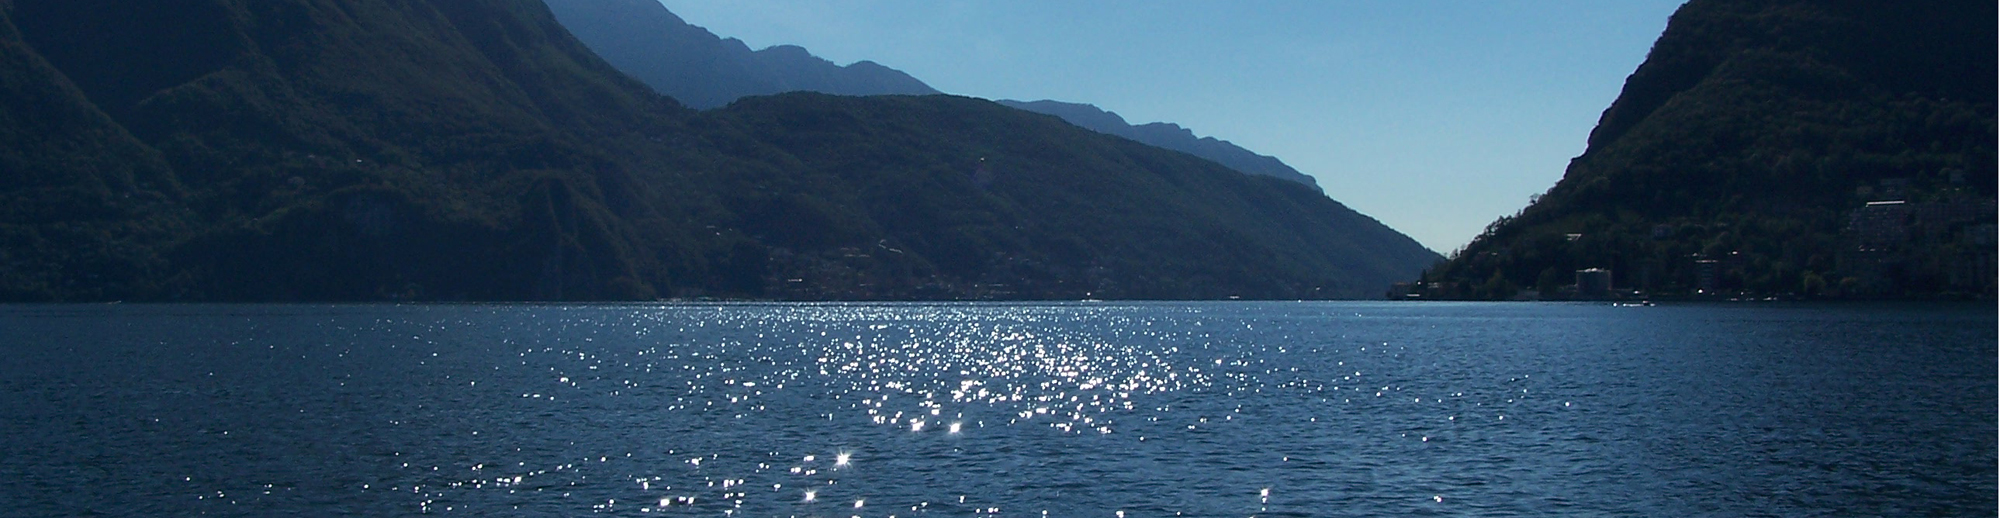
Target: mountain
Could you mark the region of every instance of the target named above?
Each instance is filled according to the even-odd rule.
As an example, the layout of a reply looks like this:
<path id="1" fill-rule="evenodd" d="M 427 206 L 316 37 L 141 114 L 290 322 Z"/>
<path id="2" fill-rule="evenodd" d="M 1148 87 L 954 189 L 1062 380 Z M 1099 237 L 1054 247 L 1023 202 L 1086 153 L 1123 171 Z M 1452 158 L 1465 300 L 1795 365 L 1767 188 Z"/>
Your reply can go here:
<path id="1" fill-rule="evenodd" d="M 1095 133 L 985 101 L 945 96 L 840 97 L 800 93 L 761 98 L 706 112 L 692 110 L 621 73 L 573 37 L 540 1 L 524 0 L 77 0 L 61 2 L 0 2 L 0 236 L 0 301 L 646 300 L 679 297 L 817 299 L 1130 298 L 1328 298 L 1365 296 L 1439 258 L 1402 235 L 1296 184 L 1242 175 L 1212 163 Z"/>
<path id="2" fill-rule="evenodd" d="M 0 274 L 0 298 L 15 300 L 359 300 L 401 297 L 477 299 L 646 298 L 714 240 L 694 239 L 679 221 L 700 216 L 700 205 L 666 204 L 670 177 L 649 171 L 679 169 L 645 137 L 670 132 L 693 115 L 619 74 L 562 31 L 539 4 L 519 2 L 91 0 L 5 4 L 9 89 L 58 94 L 58 108 L 37 107 L 9 94 L 7 128 L 48 153 L 9 152 L 4 177 L 42 178 L 33 185 L 8 184 L 0 198 L 35 203 L 0 222 L 9 267 Z M 50 188 L 76 197 L 41 202 Z"/>
<path id="3" fill-rule="evenodd" d="M 654 0 L 545 0 L 549 8 L 572 33 L 610 63 L 662 93 L 700 110 L 721 107 L 741 97 L 797 91 L 810 91 L 841 95 L 935 94 L 940 93 L 905 73 L 866 60 L 843 67 L 814 56 L 801 47 L 785 45 L 753 51 L 740 40 L 721 38 L 702 28 L 687 23 Z"/>
<path id="4" fill-rule="evenodd" d="M 1497 221 L 1450 261 L 1428 271 L 1412 295 L 1451 298 L 1510 298 L 1531 290 L 1545 296 L 1601 297 L 1635 289 L 1655 296 L 1804 297 L 1994 297 L 1995 258 L 1995 3 L 1987 1 L 1879 2 L 1852 0 L 1692 0 L 1681 9 L 1590 136 L 1588 150 L 1571 163 L 1563 179 L 1521 212 Z M 1581 269 L 1609 270 L 1610 291 L 1591 281 L 1575 295 L 1564 294 Z"/>
<path id="5" fill-rule="evenodd" d="M 1375 276 L 1396 271 L 1417 272 L 1441 258 L 1415 241 L 1306 187 L 1270 178 L 1247 176 L 1199 158 L 1085 130 L 1051 117 L 1031 114 L 986 101 L 946 97 L 861 98 L 792 94 L 740 100 L 723 114 L 799 158 L 810 169 L 859 187 L 855 197 L 835 201 L 867 208 L 867 220 L 892 238 L 862 252 L 879 256 L 922 255 L 947 276 L 989 286 L 1004 283 L 1029 286 L 1032 292 L 1076 290 L 1071 279 L 1083 279 L 1083 295 L 1228 297 L 1232 288 L 1290 298 L 1373 296 L 1396 279 Z M 863 229 L 836 225 L 825 229 L 765 228 L 756 232 L 809 238 L 856 233 Z M 1146 270 L 1169 274 L 1134 276 Z"/>
<path id="6" fill-rule="evenodd" d="M 652 86 L 657 91 L 698 109 L 720 108 L 740 98 L 796 91 L 804 91 L 853 96 L 939 93 L 922 82 L 902 72 L 866 60 L 843 67 L 811 55 L 805 48 L 788 45 L 753 51 L 739 40 L 721 38 L 701 27 L 690 25 L 655 0 L 544 0 L 565 27 L 614 66 Z M 1116 114 L 1089 105 L 1046 101 L 1025 102 L 1001 100 L 1002 105 L 1058 117 L 1085 128 L 1208 159 L 1247 174 L 1271 176 L 1318 188 L 1316 181 L 1272 157 L 1257 154 L 1222 140 L 1197 136 L 1191 131 L 1168 122 L 1132 126 Z"/>
<path id="7" fill-rule="evenodd" d="M 1211 137 L 1198 137 L 1192 131 L 1173 123 L 1152 123 L 1134 126 L 1117 114 L 1092 105 L 1045 100 L 1028 102 L 1001 99 L 1000 104 L 1019 109 L 1058 117 L 1072 124 L 1098 132 L 1122 137 L 1157 147 L 1186 153 L 1210 160 L 1246 174 L 1268 176 L 1319 188 L 1315 179 L 1298 171 L 1274 157 L 1257 154 L 1232 143 Z"/>
<path id="8" fill-rule="evenodd" d="M 11 9 L 0 3 L 0 151 L 0 229 L 0 294 L 64 292 L 76 298 L 96 299 L 111 294 L 151 288 L 165 260 L 148 247 L 184 230 L 189 216 L 172 203 L 185 195 L 162 154 L 134 137 L 91 102 L 59 71 L 26 44 L 10 20 Z"/>

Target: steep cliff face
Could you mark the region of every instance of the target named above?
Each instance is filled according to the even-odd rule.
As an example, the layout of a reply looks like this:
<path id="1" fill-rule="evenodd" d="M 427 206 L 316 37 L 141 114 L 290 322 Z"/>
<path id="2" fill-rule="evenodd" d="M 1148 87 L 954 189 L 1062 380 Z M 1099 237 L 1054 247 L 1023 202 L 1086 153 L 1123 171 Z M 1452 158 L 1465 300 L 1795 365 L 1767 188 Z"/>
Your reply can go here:
<path id="1" fill-rule="evenodd" d="M 687 23 L 654 0 L 545 0 L 550 9 L 580 39 L 613 64 L 662 93 L 698 109 L 720 108 L 742 97 L 797 91 L 808 91 L 842 95 L 919 95 L 939 93 L 924 83 L 900 71 L 865 61 L 842 66 L 814 56 L 804 48 L 786 45 L 753 51 L 739 40 L 721 38 L 702 28 Z"/>
<path id="2" fill-rule="evenodd" d="M 1344 236 L 1271 234 L 1345 209 L 1297 186 L 1248 178 L 1199 160 L 1118 141 L 981 101 L 938 96 L 853 99 L 809 95 L 713 112 L 695 112 L 620 73 L 570 36 L 540 1 L 524 0 L 81 0 L 0 4 L 0 248 L 0 300 L 624 300 L 695 296 L 825 298 L 1335 297 L 1364 295 L 1389 277 L 1413 275 L 1422 262 L 1375 251 L 1407 239 L 1376 224 Z M 1106 205 L 1179 208 L 1181 219 L 1088 221 Z M 1230 244 L 1230 263 L 1218 266 L 1201 243 L 1222 237 Z M 1010 170 L 1066 172 L 1031 184 L 1007 183 Z M 1232 197 L 1187 199 L 1180 183 L 1236 192 Z M 912 206 L 955 209 L 949 218 L 913 217 Z M 1088 186 L 1098 184 L 1152 186 L 1120 194 Z M 1240 199 L 1297 199 L 1286 204 L 1240 203 Z"/>
<path id="3" fill-rule="evenodd" d="M 1872 2 L 1837 0 L 1693 0 L 1683 7 L 1592 134 L 1587 153 L 1573 161 L 1562 180 L 1518 215 L 1503 218 L 1446 264 L 1428 272 L 1429 295 L 1505 299 L 1527 288 L 1547 294 L 1560 290 L 1578 268 L 1611 268 L 1616 287 L 1657 293 L 1828 296 L 1992 296 L 1992 210 L 1995 188 L 1995 5 L 1984 1 Z M 1910 239 L 1880 246 L 1867 244 L 1856 218 L 1866 219 L 1868 202 L 1905 202 L 1934 212 L 1965 215 L 1900 222 Z"/>

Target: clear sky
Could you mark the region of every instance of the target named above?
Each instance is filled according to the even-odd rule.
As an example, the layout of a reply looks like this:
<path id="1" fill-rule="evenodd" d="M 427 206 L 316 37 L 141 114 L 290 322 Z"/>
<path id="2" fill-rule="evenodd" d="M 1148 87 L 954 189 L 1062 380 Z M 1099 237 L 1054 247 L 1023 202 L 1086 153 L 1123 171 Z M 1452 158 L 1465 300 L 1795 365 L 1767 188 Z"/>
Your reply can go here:
<path id="1" fill-rule="evenodd" d="M 1171 122 L 1275 157 L 1316 178 L 1330 196 L 1403 232 L 1442 254 L 1458 249 L 1499 216 L 1512 214 L 1560 178 L 1568 161 L 1583 152 L 1588 134 L 1684 0 L 661 0 L 676 14 L 721 36 L 741 39 L 754 48 L 793 43 L 840 64 L 869 60 L 900 69 L 947 93 L 994 99 L 1053 100 L 1088 103 L 1122 114 L 1130 123 Z"/>

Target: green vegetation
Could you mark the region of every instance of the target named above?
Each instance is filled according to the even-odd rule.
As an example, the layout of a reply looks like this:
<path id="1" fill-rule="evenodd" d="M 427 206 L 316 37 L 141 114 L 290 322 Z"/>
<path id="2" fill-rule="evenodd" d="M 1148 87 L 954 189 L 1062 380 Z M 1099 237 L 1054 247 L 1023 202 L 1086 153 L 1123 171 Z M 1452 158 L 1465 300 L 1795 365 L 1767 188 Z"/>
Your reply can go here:
<path id="1" fill-rule="evenodd" d="M 1507 299 L 1533 291 L 1545 298 L 1562 298 L 1577 269 L 1610 268 L 1614 286 L 1630 295 L 1744 297 L 1993 297 L 1995 193 L 1995 5 L 1987 1 L 1877 2 L 1822 0 L 1695 0 L 1684 6 L 1593 134 L 1588 151 L 1572 163 L 1563 179 L 1518 214 L 1495 221 L 1481 237 L 1423 276 L 1415 295 L 1444 298 Z"/>
<path id="2" fill-rule="evenodd" d="M 698 114 L 616 72 L 566 33 L 538 0 L 92 0 L 0 2 L 0 230 L 0 301 L 157 300 L 644 300 L 679 297 L 819 299 L 1104 298 L 1325 298 L 1370 296 L 1438 259 L 1413 241 L 1304 187 L 1235 173 L 1214 164 L 1104 136 L 982 101 L 938 96 L 856 99 L 811 95 L 748 99 L 722 110 Z"/>

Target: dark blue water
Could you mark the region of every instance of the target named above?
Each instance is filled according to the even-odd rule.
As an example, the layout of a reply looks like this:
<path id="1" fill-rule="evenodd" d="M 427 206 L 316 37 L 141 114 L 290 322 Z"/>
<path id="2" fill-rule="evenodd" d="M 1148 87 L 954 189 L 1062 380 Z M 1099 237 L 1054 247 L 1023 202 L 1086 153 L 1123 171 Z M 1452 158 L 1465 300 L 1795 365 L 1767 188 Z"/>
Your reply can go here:
<path id="1" fill-rule="evenodd" d="M 1996 324 L 1993 306 L 1660 306 L 1331 303 L 1214 304 L 580 306 L 0 306 L 0 516 L 394 516 L 426 513 L 474 516 L 1548 516 L 1993 516 L 1996 511 Z"/>

